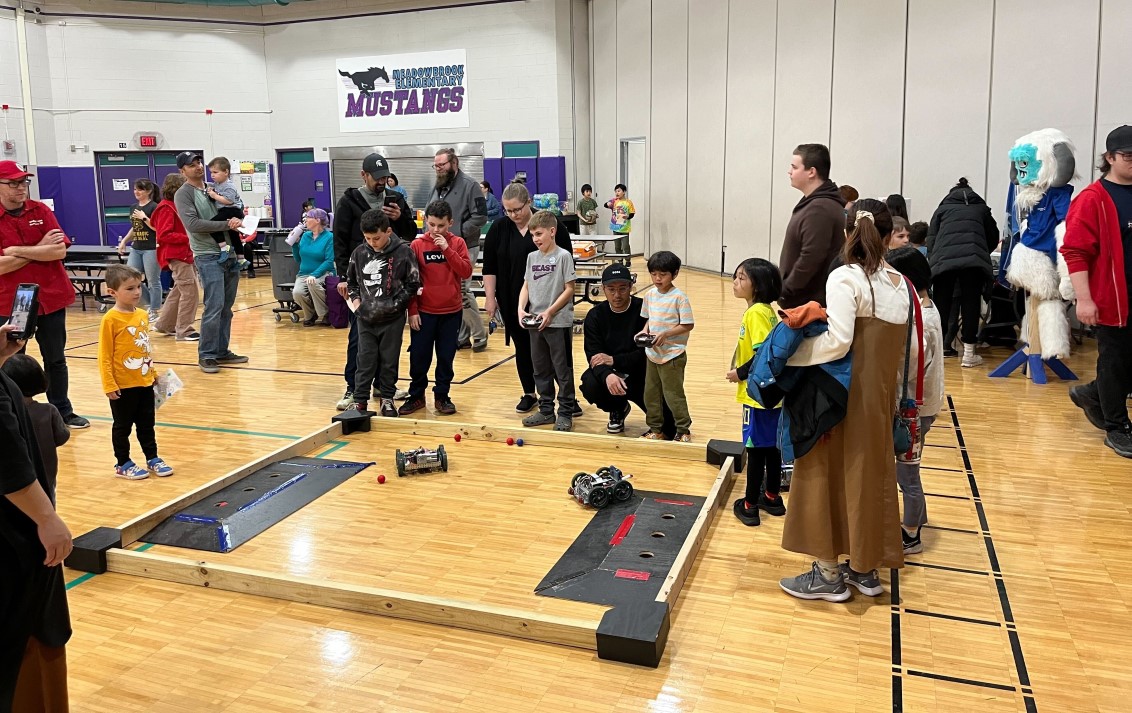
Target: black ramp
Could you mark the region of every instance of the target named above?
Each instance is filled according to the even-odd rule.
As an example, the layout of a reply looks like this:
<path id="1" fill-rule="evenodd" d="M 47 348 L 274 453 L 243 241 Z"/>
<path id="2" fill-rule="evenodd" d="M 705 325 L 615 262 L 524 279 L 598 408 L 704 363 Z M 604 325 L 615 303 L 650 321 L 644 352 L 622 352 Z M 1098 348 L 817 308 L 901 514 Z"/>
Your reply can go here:
<path id="1" fill-rule="evenodd" d="M 634 497 L 623 503 L 614 504 L 595 512 L 588 525 L 534 590 L 539 595 L 606 605 L 630 604 L 654 600 L 658 593 L 706 500 L 702 497 L 642 491 L 635 491 Z"/>
<path id="2" fill-rule="evenodd" d="M 372 464 L 312 458 L 290 458 L 263 468 L 171 516 L 141 538 L 142 542 L 215 552 L 228 552 L 256 536 L 349 479 Z"/>

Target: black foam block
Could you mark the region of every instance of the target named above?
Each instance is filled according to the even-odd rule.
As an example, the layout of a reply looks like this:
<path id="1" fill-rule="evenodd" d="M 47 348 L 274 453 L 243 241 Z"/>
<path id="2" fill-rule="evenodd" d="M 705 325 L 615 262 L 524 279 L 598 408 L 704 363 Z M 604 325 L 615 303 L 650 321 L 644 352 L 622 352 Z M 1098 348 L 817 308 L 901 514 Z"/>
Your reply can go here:
<path id="1" fill-rule="evenodd" d="M 654 668 L 658 667 L 664 651 L 670 626 L 669 606 L 666 602 L 649 601 L 615 607 L 604 614 L 596 633 L 598 658 Z"/>
<path id="2" fill-rule="evenodd" d="M 98 574 L 106 572 L 106 551 L 113 548 L 121 548 L 121 531 L 115 528 L 99 527 L 74 539 L 72 552 L 64 561 L 65 566 L 78 570 Z"/>
<path id="3" fill-rule="evenodd" d="M 727 457 L 731 456 L 735 458 L 735 467 L 737 472 L 741 472 L 745 469 L 746 450 L 741 442 L 712 439 L 707 443 L 707 463 L 714 466 L 722 466 Z"/>
<path id="4" fill-rule="evenodd" d="M 337 414 L 332 417 L 332 422 L 340 422 L 342 425 L 342 431 L 343 435 L 347 435 L 357 432 L 369 432 L 371 429 L 371 418 L 375 412 L 365 411 L 359 411 L 351 409 Z"/>

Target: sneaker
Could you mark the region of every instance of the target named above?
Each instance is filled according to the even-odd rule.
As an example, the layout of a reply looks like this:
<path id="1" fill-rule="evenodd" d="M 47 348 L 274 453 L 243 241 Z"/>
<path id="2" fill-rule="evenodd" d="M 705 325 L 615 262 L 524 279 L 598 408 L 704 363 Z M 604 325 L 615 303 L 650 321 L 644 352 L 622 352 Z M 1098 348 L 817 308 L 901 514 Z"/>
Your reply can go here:
<path id="1" fill-rule="evenodd" d="M 959 354 L 958 350 L 951 348 L 945 348 L 943 351 L 943 356 L 946 358 L 953 357 L 957 357 Z"/>
<path id="2" fill-rule="evenodd" d="M 853 586 L 863 594 L 874 597 L 883 593 L 883 588 L 879 579 L 879 575 L 875 569 L 869 572 L 865 573 L 856 572 L 850 568 L 848 561 L 840 563 L 840 571 L 844 582 Z"/>
<path id="3" fill-rule="evenodd" d="M 156 323 L 159 317 L 157 313 L 150 310 L 147 315 L 148 321 L 151 325 Z"/>
<path id="4" fill-rule="evenodd" d="M 176 336 L 175 331 L 167 331 L 159 329 L 155 327 L 150 331 L 163 336 Z"/>
<path id="5" fill-rule="evenodd" d="M 394 399 L 396 400 L 403 401 L 409 399 L 410 395 L 409 390 L 397 388 L 395 392 Z M 380 398 L 379 393 L 376 397 Z"/>
<path id="6" fill-rule="evenodd" d="M 63 419 L 66 426 L 72 430 L 79 430 L 89 428 L 90 424 L 87 419 L 76 414 L 72 413 Z"/>
<path id="7" fill-rule="evenodd" d="M 668 440 L 663 433 L 649 430 L 639 438 L 646 440 Z"/>
<path id="8" fill-rule="evenodd" d="M 129 480 L 141 480 L 149 477 L 149 471 L 139 467 L 132 461 L 128 461 L 125 463 L 115 467 L 115 476 L 121 478 Z"/>
<path id="9" fill-rule="evenodd" d="M 481 341 L 476 341 L 472 342 L 471 347 L 472 351 L 476 353 L 480 353 L 486 350 L 488 345 L 488 341 L 489 340 L 485 339 Z"/>
<path id="10" fill-rule="evenodd" d="M 1103 412 L 1096 394 L 1086 384 L 1073 387 L 1069 391 L 1069 396 L 1074 405 L 1082 410 L 1090 423 L 1098 429 L 1106 430 Z"/>
<path id="11" fill-rule="evenodd" d="M 209 374 L 219 373 L 220 369 L 217 359 L 206 358 L 198 360 L 198 365 L 203 372 Z"/>
<path id="12" fill-rule="evenodd" d="M 345 411 L 355 411 L 363 413 L 368 412 L 368 402 L 364 401 L 355 401 L 351 399 L 351 403 L 346 407 Z"/>
<path id="13" fill-rule="evenodd" d="M 442 398 L 437 397 L 434 402 L 434 407 L 437 413 L 444 415 L 452 415 L 458 412 L 454 403 L 448 397 Z"/>
<path id="14" fill-rule="evenodd" d="M 757 507 L 771 515 L 776 516 L 784 516 L 786 513 L 786 509 L 782 499 L 780 496 L 772 498 L 765 492 L 759 495 L 757 503 Z"/>
<path id="15" fill-rule="evenodd" d="M 198 342 L 200 339 L 200 335 L 197 331 L 193 331 L 183 336 L 176 336 L 176 342 Z"/>
<path id="16" fill-rule="evenodd" d="M 814 561 L 810 571 L 792 578 L 785 578 L 780 581 L 780 587 L 787 593 L 797 598 L 809 600 L 824 600 L 832 602 L 842 602 L 848 600 L 851 595 L 846 585 L 846 578 L 840 572 L 834 580 L 827 580 L 822 576 L 820 566 Z"/>
<path id="17" fill-rule="evenodd" d="M 981 365 L 985 362 L 982 357 L 976 354 L 966 355 L 965 353 L 961 360 L 961 367 L 966 368 L 976 367 Z"/>
<path id="18" fill-rule="evenodd" d="M 740 498 L 734 502 L 733 511 L 736 517 L 745 525 L 751 527 L 758 526 L 761 524 L 758 506 L 749 509 L 744 498 Z"/>
<path id="19" fill-rule="evenodd" d="M 554 431 L 568 432 L 572 430 L 572 418 L 568 415 L 560 414 L 555 422 Z"/>
<path id="20" fill-rule="evenodd" d="M 397 410 L 399 415 L 406 416 L 425 408 L 426 404 L 424 398 L 417 398 L 405 401 Z"/>
<path id="21" fill-rule="evenodd" d="M 302 321 L 302 325 L 305 327 L 313 327 L 318 323 L 317 317 L 313 317 Z"/>
<path id="22" fill-rule="evenodd" d="M 522 424 L 526 427 L 532 427 L 555 424 L 557 420 L 553 413 L 544 413 L 540 411 L 530 415 L 523 419 Z"/>
<path id="23" fill-rule="evenodd" d="M 174 469 L 166 463 L 160 457 L 156 457 L 147 461 L 148 471 L 159 477 L 167 477 L 174 474 Z"/>
<path id="24" fill-rule="evenodd" d="M 692 438 L 690 433 L 684 433 L 678 434 L 672 439 L 675 442 L 690 443 L 692 442 Z"/>
<path id="25" fill-rule="evenodd" d="M 901 526 L 901 531 L 903 547 L 903 551 L 905 555 L 917 554 L 922 553 L 923 549 L 922 542 L 919 529 L 914 535 L 909 535 L 905 529 Z"/>
<path id="26" fill-rule="evenodd" d="M 625 408 L 620 414 L 610 414 L 606 429 L 607 433 L 614 434 L 623 433 L 625 428 L 625 421 L 631 410 L 631 403 L 626 402 Z"/>
<path id="27" fill-rule="evenodd" d="M 339 411 L 344 411 L 351 407 L 355 402 L 354 398 L 350 392 L 346 392 L 342 398 L 337 403 L 335 408 Z"/>
<path id="28" fill-rule="evenodd" d="M 382 417 L 398 417 L 398 410 L 394 403 L 393 399 L 387 398 L 381 399 L 380 413 Z"/>
<path id="29" fill-rule="evenodd" d="M 1111 448 L 1119 455 L 1126 458 L 1132 458 L 1132 425 L 1126 423 L 1123 428 L 1118 430 L 1108 431 L 1104 440 L 1105 445 Z"/>
<path id="30" fill-rule="evenodd" d="M 238 364 L 247 363 L 250 359 L 246 356 L 242 356 L 231 352 L 229 352 L 215 360 L 220 364 Z"/>
<path id="31" fill-rule="evenodd" d="M 518 413 L 528 413 L 534 409 L 538 404 L 538 399 L 534 396 L 525 393 L 516 406 L 514 410 Z"/>
<path id="32" fill-rule="evenodd" d="M 576 418 L 580 417 L 584 414 L 583 410 L 578 402 L 576 401 L 571 414 L 571 418 Z"/>

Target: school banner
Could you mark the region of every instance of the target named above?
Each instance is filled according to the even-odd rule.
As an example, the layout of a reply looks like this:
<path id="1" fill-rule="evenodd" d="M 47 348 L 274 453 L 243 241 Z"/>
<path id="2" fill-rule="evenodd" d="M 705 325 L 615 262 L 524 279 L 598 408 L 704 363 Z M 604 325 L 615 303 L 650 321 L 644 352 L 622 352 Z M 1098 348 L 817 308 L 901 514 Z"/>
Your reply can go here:
<path id="1" fill-rule="evenodd" d="M 345 132 L 410 130 L 469 127 L 466 63 L 466 51 L 461 49 L 430 52 L 336 59 L 340 131 Z"/>

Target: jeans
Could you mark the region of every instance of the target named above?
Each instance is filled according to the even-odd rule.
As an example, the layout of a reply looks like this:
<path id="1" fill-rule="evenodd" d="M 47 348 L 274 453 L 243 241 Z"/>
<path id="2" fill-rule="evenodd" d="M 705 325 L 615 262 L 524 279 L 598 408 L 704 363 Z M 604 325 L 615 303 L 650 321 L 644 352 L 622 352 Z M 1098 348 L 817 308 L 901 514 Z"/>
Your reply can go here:
<path id="1" fill-rule="evenodd" d="M 428 380 L 428 372 L 432 363 L 434 348 L 436 355 L 436 365 L 433 392 L 436 399 L 448 399 L 454 374 L 453 363 L 458 344 L 457 338 L 462 316 L 460 312 L 445 314 L 432 314 L 420 312 L 421 328 L 410 332 L 410 400 L 423 399 Z"/>
<path id="2" fill-rule="evenodd" d="M 51 313 L 38 316 L 34 336 L 40 349 L 43 360 L 43 366 L 48 379 L 47 397 L 49 402 L 56 407 L 62 417 L 66 418 L 75 412 L 68 397 L 69 377 L 65 355 L 67 335 L 66 324 L 66 310 L 62 309 Z M 0 316 L 0 323 L 7 323 L 10 319 L 10 315 Z"/>
<path id="3" fill-rule="evenodd" d="M 161 279 L 161 269 L 158 261 L 156 249 L 150 250 L 141 250 L 131 247 L 127 260 L 127 265 L 145 274 L 146 288 L 142 293 L 141 305 L 147 305 L 152 313 L 157 313 L 162 305 L 163 293 Z"/>
<path id="4" fill-rule="evenodd" d="M 357 370 L 358 348 L 358 327 L 356 315 L 353 311 L 350 311 L 348 316 L 349 320 L 349 326 L 346 364 L 344 370 L 344 378 L 346 382 L 346 394 L 353 393 Z M 359 395 L 368 398 L 368 393 L 364 393 Z"/>
<path id="5" fill-rule="evenodd" d="M 911 458 L 903 459 L 899 456 L 896 466 L 897 480 L 902 494 L 903 504 L 903 524 L 906 529 L 916 531 L 927 522 L 926 501 L 921 481 L 920 462 L 926 436 L 937 416 L 920 416 L 917 442 L 913 449 Z"/>
<path id="6" fill-rule="evenodd" d="M 198 359 L 216 359 L 230 353 L 229 345 L 231 333 L 232 309 L 236 297 L 240 273 L 237 262 L 232 256 L 223 262 L 219 262 L 219 253 L 205 253 L 194 256 L 198 274 L 203 291 L 204 308 L 201 320 Z"/>

